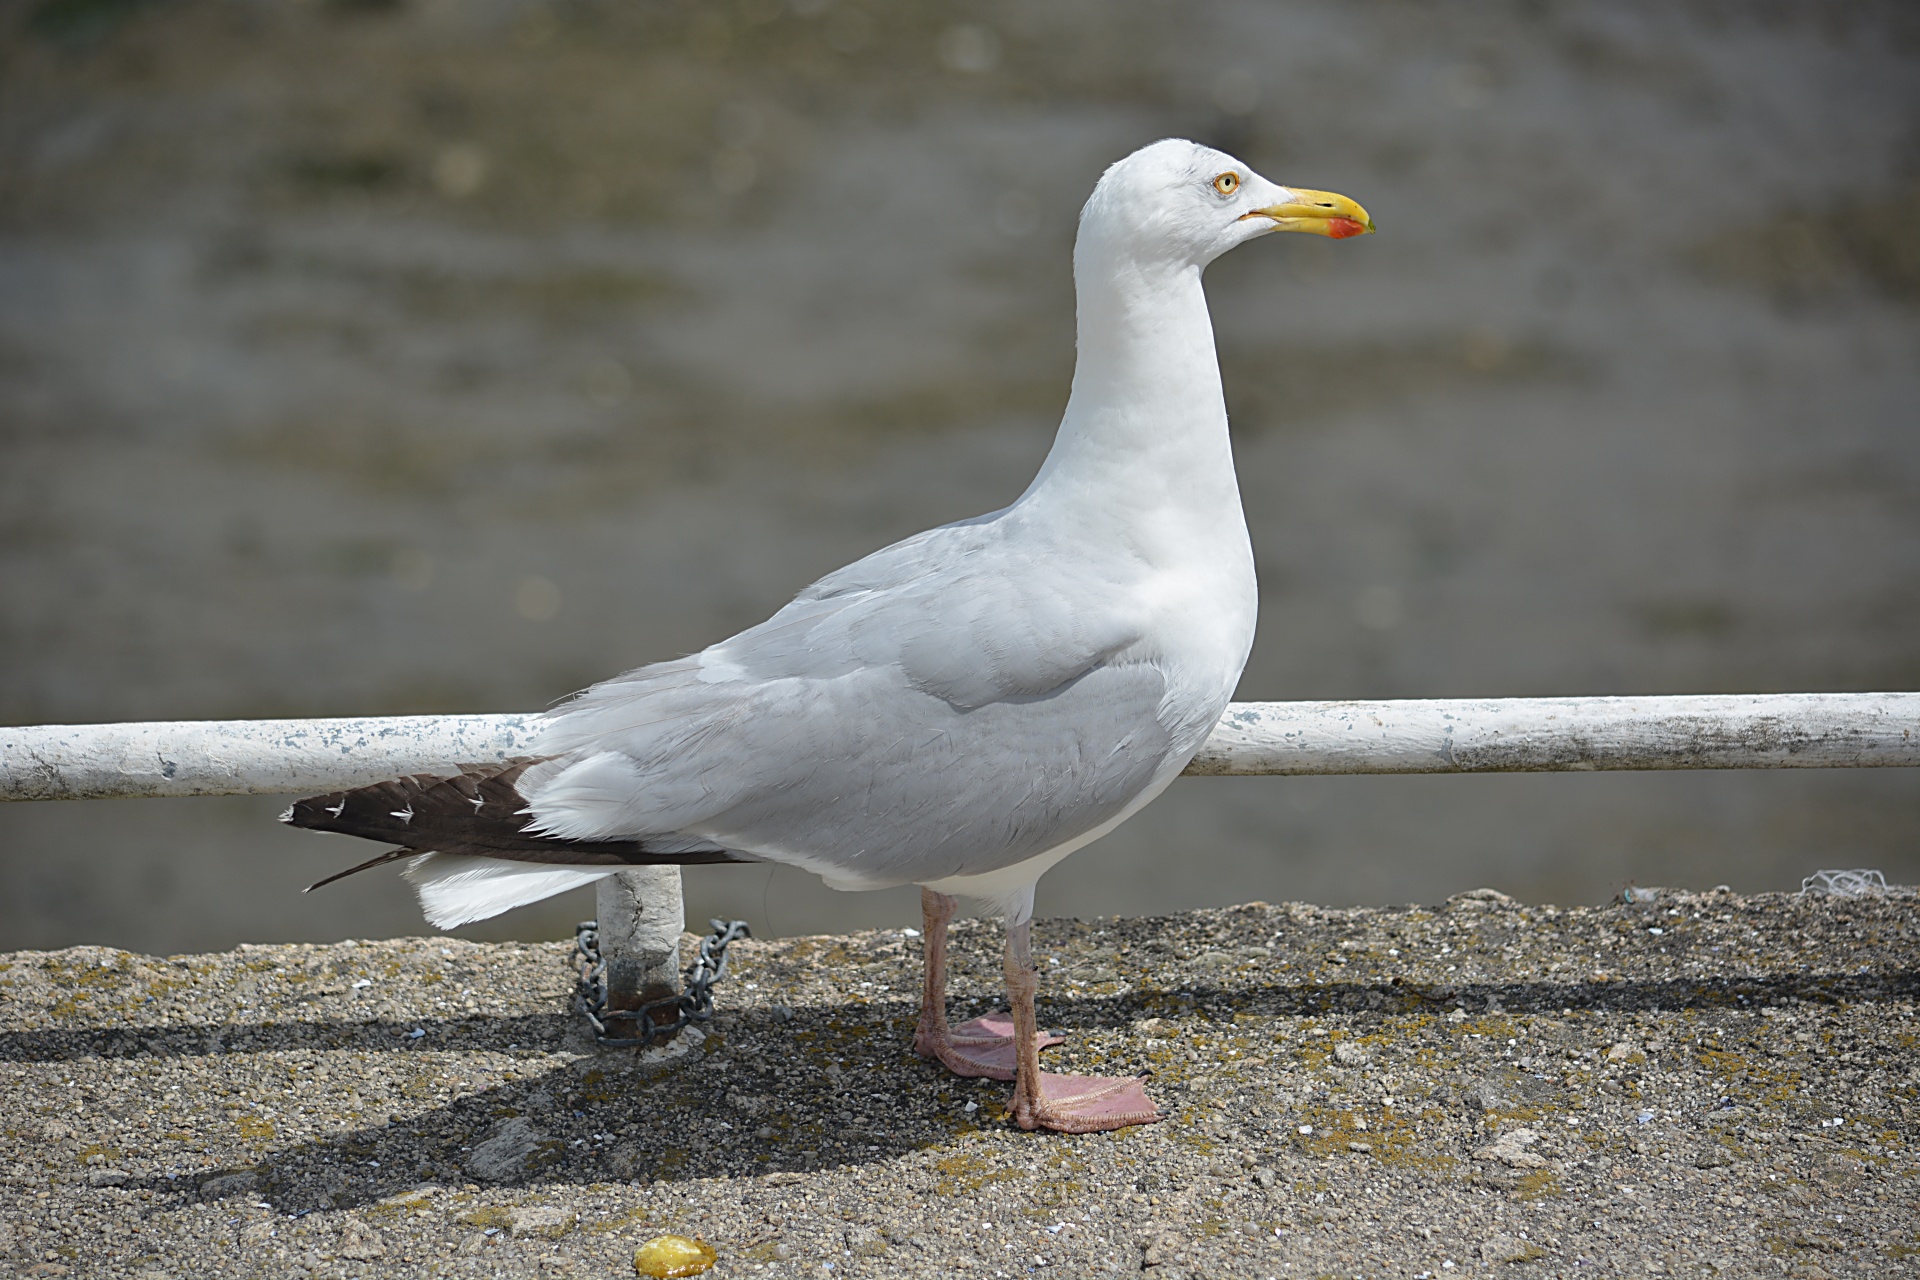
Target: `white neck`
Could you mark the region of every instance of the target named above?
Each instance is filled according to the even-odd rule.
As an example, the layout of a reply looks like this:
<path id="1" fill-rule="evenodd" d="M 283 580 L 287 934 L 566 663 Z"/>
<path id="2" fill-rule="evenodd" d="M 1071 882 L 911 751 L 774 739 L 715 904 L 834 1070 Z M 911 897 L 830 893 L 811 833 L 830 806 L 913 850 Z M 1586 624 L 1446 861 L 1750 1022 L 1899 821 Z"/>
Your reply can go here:
<path id="1" fill-rule="evenodd" d="M 1075 256 L 1078 324 L 1077 360 L 1070 398 L 1052 449 L 1020 503 L 1063 507 L 1087 530 L 1152 541 L 1158 514 L 1181 515 L 1174 523 L 1192 532 L 1198 516 L 1211 537 L 1232 536 L 1244 544 L 1245 534 L 1212 329 L 1197 263 L 1144 266 L 1081 244 Z M 1158 547 L 1141 546 L 1150 559 L 1159 560 Z"/>

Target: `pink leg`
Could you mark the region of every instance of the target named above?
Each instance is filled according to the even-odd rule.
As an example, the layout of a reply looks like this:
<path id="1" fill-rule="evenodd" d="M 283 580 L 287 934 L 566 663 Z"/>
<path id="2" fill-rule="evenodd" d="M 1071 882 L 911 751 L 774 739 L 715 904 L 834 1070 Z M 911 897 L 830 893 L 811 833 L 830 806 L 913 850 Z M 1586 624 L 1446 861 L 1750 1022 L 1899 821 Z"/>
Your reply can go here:
<path id="1" fill-rule="evenodd" d="M 1164 1118 L 1144 1092 L 1144 1077 L 1108 1078 L 1045 1074 L 1040 1071 L 1037 1046 L 1020 1053 L 1011 1110 L 1014 1120 L 1024 1131 L 1039 1128 L 1068 1133 L 1098 1132 L 1155 1122 Z M 1030 922 L 1008 926 L 1005 969 L 1014 1026 L 1013 1043 L 1032 1045 L 1036 1023 L 1034 1003 L 1039 981 L 1029 955 L 1030 926 Z"/>
<path id="2" fill-rule="evenodd" d="M 946 956 L 949 926 L 958 908 L 957 898 L 922 888 L 924 964 L 923 1004 L 912 1048 L 921 1056 L 936 1059 L 957 1075 L 970 1078 L 1014 1079 L 1018 1056 L 1014 1048 L 1014 1020 L 1007 1015 L 991 1014 L 949 1029 L 945 1008 Z M 1036 1059 L 1038 1050 L 1061 1042 L 1060 1038 L 1034 1032 L 1030 1015 L 1028 1025 Z"/>

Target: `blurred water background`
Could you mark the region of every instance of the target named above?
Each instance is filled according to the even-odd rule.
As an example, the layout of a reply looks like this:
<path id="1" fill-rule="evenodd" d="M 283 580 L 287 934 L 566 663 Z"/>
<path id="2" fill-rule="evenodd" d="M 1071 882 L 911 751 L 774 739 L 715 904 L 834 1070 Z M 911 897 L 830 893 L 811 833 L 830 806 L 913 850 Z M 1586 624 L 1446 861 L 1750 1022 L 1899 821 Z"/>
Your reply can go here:
<path id="1" fill-rule="evenodd" d="M 1347 192 L 1374 212 L 1381 234 L 1340 244 L 1286 236 L 1238 250 L 1208 275 L 1264 600 L 1258 641 L 1239 696 L 1260 699 L 1920 688 L 1920 23 L 1903 4 L 1255 2 L 889 3 L 855 0 L 43 0 L 0 11 L 0 715 L 17 723 L 534 709 L 618 669 L 689 651 L 762 618 L 813 577 L 900 536 L 1010 501 L 1046 450 L 1072 367 L 1070 248 L 1078 207 L 1104 165 L 1154 137 L 1182 133 L 1235 151 L 1276 181 Z M 1041 914 L 1137 913 L 1250 900 L 1425 902 L 1480 883 L 1540 901 L 1596 901 L 1630 882 L 1779 890 L 1817 866 L 1877 866 L 1905 882 L 1920 874 L 1920 778 L 1913 770 L 1576 776 L 1191 780 L 1042 882 Z M 153 951 L 422 932 L 405 885 L 383 871 L 302 898 L 299 887 L 370 849 L 276 826 L 276 798 L 0 805 L 0 949 L 100 942 Z M 738 914 L 771 935 L 915 921 L 913 893 L 843 896 L 785 871 L 691 870 L 689 918 Z M 464 932 L 486 937 L 557 937 L 592 908 L 584 892 Z"/>

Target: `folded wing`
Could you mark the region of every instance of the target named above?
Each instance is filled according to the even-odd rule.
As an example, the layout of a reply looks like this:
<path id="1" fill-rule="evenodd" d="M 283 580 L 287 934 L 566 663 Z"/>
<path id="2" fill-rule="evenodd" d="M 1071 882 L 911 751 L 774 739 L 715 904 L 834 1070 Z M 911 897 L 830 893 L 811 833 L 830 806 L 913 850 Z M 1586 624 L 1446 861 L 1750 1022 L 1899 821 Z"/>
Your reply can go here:
<path id="1" fill-rule="evenodd" d="M 851 887 L 931 879 L 1010 866 L 1107 822 L 1151 782 L 1175 744 L 1161 717 L 1168 687 L 1160 669 L 1136 651 L 1144 628 L 1124 590 L 1105 588 L 1098 573 L 1066 575 L 1028 572 L 1051 548 L 1030 529 L 1010 544 L 1000 514 L 924 533 L 822 579 L 769 621 L 687 659 L 646 667 L 596 686 L 554 713 L 540 743 L 552 758 L 531 766 L 520 783 L 541 832 L 560 837 L 614 839 L 678 832 L 769 859 L 803 865 Z"/>

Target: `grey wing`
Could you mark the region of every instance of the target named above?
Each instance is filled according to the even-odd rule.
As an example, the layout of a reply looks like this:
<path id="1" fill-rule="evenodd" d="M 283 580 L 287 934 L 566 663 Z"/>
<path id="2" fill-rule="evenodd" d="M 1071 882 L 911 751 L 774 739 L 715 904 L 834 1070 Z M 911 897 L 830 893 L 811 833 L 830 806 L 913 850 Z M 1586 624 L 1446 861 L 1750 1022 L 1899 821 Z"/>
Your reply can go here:
<path id="1" fill-rule="evenodd" d="M 1034 527 L 1018 512 L 1005 511 L 928 531 L 875 553 L 818 581 L 767 622 L 714 647 L 701 656 L 711 664 L 731 664 L 747 677 L 771 680 L 801 676 L 831 679 L 872 667 L 896 667 L 912 686 L 960 707 L 979 707 L 1004 698 L 1038 695 L 1059 687 L 1126 649 L 1143 635 L 1143 621 L 1108 566 L 1056 545 L 1046 529 Z"/>
<path id="2" fill-rule="evenodd" d="M 696 830 L 720 845 L 835 873 L 843 881 L 883 885 L 981 873 L 1013 865 L 1098 828 L 1117 816 L 1154 780 L 1173 747 L 1160 716 L 1166 685 L 1157 668 L 1141 665 L 1096 667 L 1044 694 L 961 708 L 875 673 L 823 692 L 821 703 L 796 715 L 765 714 L 739 740 L 757 754 L 785 761 L 784 777 L 765 779 Z"/>
<path id="3" fill-rule="evenodd" d="M 1156 665 L 1123 657 L 1140 633 L 1120 593 L 1097 574 L 1038 574 L 1032 537 L 1008 539 L 991 517 L 922 534 L 822 580 L 767 622 L 688 659 L 648 667 L 594 687 L 554 716 L 541 747 L 560 756 L 522 781 L 541 831 L 583 838 L 684 831 L 732 848 L 879 882 L 929 879 L 1008 866 L 1108 822 L 1151 782 L 1175 744 L 1164 714 L 1167 684 Z"/>

